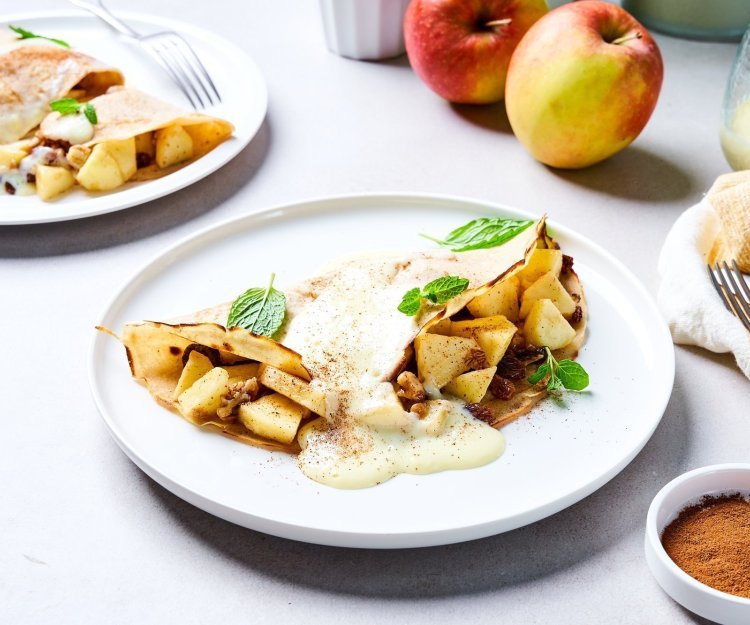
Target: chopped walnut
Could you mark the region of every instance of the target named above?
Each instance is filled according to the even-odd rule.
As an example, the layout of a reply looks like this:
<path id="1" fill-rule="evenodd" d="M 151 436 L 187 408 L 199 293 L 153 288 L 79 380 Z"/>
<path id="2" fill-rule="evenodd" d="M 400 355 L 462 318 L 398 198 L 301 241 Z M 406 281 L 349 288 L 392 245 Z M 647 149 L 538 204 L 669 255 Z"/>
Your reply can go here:
<path id="1" fill-rule="evenodd" d="M 397 394 L 399 397 L 417 402 L 423 401 L 426 397 L 426 393 L 424 387 L 415 374 L 409 371 L 403 371 L 397 378 L 397 384 L 401 387 Z"/>
<path id="2" fill-rule="evenodd" d="M 76 145 L 71 147 L 68 151 L 67 158 L 68 163 L 76 170 L 80 169 L 85 163 L 91 152 L 91 148 L 80 145 Z"/>
<path id="3" fill-rule="evenodd" d="M 583 313 L 582 308 L 579 304 L 575 309 L 571 316 L 571 323 L 575 324 L 579 323 L 582 319 L 583 317 Z"/>
<path id="4" fill-rule="evenodd" d="M 515 386 L 512 381 L 498 375 L 495 375 L 490 383 L 489 388 L 490 392 L 496 399 L 505 400 L 510 400 L 515 393 Z"/>
<path id="5" fill-rule="evenodd" d="M 427 415 L 428 411 L 428 406 L 424 403 L 416 403 L 411 407 L 410 412 L 415 415 L 420 419 L 423 419 Z"/>
<path id="6" fill-rule="evenodd" d="M 494 420 L 494 416 L 491 410 L 485 405 L 478 403 L 467 403 L 465 406 L 467 410 L 471 413 L 473 417 L 491 425 Z"/>
<path id="7" fill-rule="evenodd" d="M 477 370 L 486 368 L 490 365 L 487 360 L 485 352 L 481 349 L 473 349 L 466 358 L 465 365 L 471 369 Z"/>
<path id="8" fill-rule="evenodd" d="M 221 405 L 217 412 L 217 416 L 224 421 L 230 419 L 235 408 L 242 403 L 254 401 L 257 397 L 260 390 L 260 386 L 256 378 L 251 378 L 243 382 L 241 381 L 230 385 L 228 393 L 221 398 Z"/>

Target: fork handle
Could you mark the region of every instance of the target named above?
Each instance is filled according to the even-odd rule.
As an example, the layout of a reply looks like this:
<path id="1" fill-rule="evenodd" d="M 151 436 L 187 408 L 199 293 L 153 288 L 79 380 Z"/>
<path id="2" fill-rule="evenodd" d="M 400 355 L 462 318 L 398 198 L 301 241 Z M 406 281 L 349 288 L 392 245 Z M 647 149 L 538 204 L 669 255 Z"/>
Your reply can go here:
<path id="1" fill-rule="evenodd" d="M 68 0 L 74 5 L 84 9 L 90 12 L 103 21 L 115 30 L 129 37 L 136 38 L 140 37 L 138 33 L 112 14 L 104 5 L 102 0 Z"/>

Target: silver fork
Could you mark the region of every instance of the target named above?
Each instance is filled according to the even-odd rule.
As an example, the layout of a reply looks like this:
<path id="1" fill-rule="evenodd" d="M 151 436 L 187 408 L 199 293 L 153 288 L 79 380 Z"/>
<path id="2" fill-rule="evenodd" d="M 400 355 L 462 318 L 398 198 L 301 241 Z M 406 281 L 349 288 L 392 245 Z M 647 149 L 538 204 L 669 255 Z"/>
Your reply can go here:
<path id="1" fill-rule="evenodd" d="M 208 72 L 190 45 L 177 32 L 165 31 L 143 36 L 138 33 L 112 14 L 104 5 L 102 0 L 69 0 L 72 4 L 89 11 L 121 34 L 139 43 L 166 71 L 194 108 L 203 108 L 221 102 L 221 97 Z"/>
<path id="2" fill-rule="evenodd" d="M 741 321 L 748 331 L 750 331 L 750 289 L 746 283 L 741 272 L 738 267 L 736 261 L 731 260 L 732 267 L 725 261 L 721 263 L 715 263 L 713 267 L 708 264 L 708 271 L 713 284 L 727 308 L 731 312 Z"/>

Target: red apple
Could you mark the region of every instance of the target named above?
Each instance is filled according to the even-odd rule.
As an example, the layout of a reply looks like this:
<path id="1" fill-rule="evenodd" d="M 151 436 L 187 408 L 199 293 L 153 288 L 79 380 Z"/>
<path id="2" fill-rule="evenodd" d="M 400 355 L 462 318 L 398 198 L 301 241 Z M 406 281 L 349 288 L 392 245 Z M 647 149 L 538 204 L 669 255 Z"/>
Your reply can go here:
<path id="1" fill-rule="evenodd" d="M 513 54 L 508 72 L 505 97 L 508 117 L 516 137 L 537 160 L 554 167 L 565 168 L 580 168 L 602 161 L 629 145 L 641 132 L 654 110 L 663 80 L 663 63 L 658 47 L 644 27 L 622 8 L 599 0 L 583 0 L 556 8 L 534 24 L 524 37 Z"/>
<path id="2" fill-rule="evenodd" d="M 418 76 L 436 93 L 451 102 L 481 104 L 496 102 L 503 99 L 508 64 L 514 49 L 526 31 L 548 11 L 545 0 L 412 0 L 405 15 L 404 32 L 407 53 L 411 64 Z"/>

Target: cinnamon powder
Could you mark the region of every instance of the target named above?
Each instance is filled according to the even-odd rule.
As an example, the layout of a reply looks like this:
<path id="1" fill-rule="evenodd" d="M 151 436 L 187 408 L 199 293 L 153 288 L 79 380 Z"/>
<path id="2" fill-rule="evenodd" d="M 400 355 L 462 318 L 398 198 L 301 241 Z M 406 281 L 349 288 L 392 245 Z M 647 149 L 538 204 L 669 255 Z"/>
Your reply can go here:
<path id="1" fill-rule="evenodd" d="M 698 504 L 686 508 L 667 526 L 662 535 L 662 543 L 667 553 L 678 566 L 695 579 L 718 590 L 742 597 L 750 598 L 750 500 L 738 493 L 713 497 L 704 497 Z"/>

